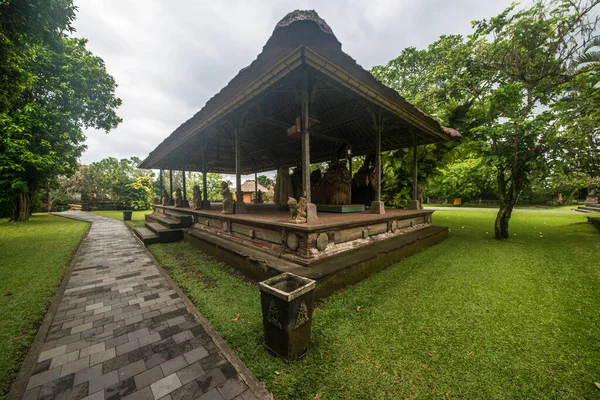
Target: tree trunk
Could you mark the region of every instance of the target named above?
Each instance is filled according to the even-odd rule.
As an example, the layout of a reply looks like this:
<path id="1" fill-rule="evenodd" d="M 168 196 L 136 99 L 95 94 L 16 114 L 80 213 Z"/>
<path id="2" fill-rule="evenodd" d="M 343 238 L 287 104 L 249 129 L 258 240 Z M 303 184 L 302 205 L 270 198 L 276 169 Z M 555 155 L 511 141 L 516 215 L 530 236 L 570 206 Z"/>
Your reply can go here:
<path id="1" fill-rule="evenodd" d="M 21 222 L 28 221 L 29 217 L 31 214 L 31 209 L 33 193 L 31 192 L 19 192 L 14 194 L 13 201 L 13 213 L 12 220 Z"/>

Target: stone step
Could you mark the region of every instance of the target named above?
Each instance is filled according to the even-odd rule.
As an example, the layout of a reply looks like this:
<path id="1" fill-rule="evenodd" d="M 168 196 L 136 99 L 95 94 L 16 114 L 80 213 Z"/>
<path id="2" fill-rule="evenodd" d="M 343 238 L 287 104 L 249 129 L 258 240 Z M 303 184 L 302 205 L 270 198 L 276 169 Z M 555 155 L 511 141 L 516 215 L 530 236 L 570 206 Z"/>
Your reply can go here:
<path id="1" fill-rule="evenodd" d="M 164 209 L 164 214 L 169 218 L 178 221 L 181 225 L 181 227 L 191 227 L 192 225 L 192 215 L 183 213 L 169 209 Z"/>
<path id="2" fill-rule="evenodd" d="M 579 207 L 576 209 L 573 210 L 575 211 L 585 213 L 600 213 L 600 209 L 584 207 Z"/>
<path id="3" fill-rule="evenodd" d="M 169 229 L 158 223 L 154 222 L 146 222 L 146 228 L 147 228 L 158 236 L 160 243 L 166 243 L 178 241 L 183 238 L 183 229 Z"/>
<path id="4" fill-rule="evenodd" d="M 134 233 L 142 242 L 146 246 L 151 244 L 158 243 L 159 241 L 159 236 L 146 227 L 138 227 L 134 228 Z"/>
<path id="5" fill-rule="evenodd" d="M 600 218 L 598 217 L 587 217 L 589 223 L 593 225 L 598 229 L 600 229 Z"/>
<path id="6" fill-rule="evenodd" d="M 155 213 L 150 214 L 146 214 L 145 217 L 146 222 L 156 222 L 165 227 L 169 229 L 173 229 L 182 228 L 183 226 L 179 221 L 168 217 L 163 214 Z"/>
<path id="7" fill-rule="evenodd" d="M 598 203 L 585 203 L 585 207 L 587 208 L 591 208 L 598 209 L 600 210 L 600 204 Z"/>

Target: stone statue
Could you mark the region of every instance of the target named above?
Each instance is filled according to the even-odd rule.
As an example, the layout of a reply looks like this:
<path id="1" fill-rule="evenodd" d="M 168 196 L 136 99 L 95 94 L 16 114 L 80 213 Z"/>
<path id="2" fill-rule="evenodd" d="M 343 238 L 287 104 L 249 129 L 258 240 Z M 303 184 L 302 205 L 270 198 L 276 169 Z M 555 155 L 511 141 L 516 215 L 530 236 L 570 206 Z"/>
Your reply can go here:
<path id="1" fill-rule="evenodd" d="M 170 196 L 169 196 L 167 191 L 166 188 L 163 187 L 162 192 L 162 205 L 170 205 Z"/>
<path id="2" fill-rule="evenodd" d="M 259 203 L 257 204 L 263 203 L 263 194 L 261 190 L 259 188 L 258 192 L 257 190 L 256 203 Z"/>
<path id="3" fill-rule="evenodd" d="M 223 207 L 222 214 L 233 214 L 233 197 L 227 183 L 223 181 L 221 184 L 222 191 L 221 192 L 223 199 L 222 203 Z"/>
<path id="4" fill-rule="evenodd" d="M 177 188 L 176 191 L 175 202 L 175 206 L 178 207 L 183 207 L 182 190 L 179 188 Z"/>
<path id="5" fill-rule="evenodd" d="M 194 185 L 193 188 L 193 197 L 192 201 L 193 209 L 198 210 L 202 208 L 202 202 L 201 193 L 200 189 L 198 185 Z"/>
<path id="6" fill-rule="evenodd" d="M 347 205 L 351 203 L 351 180 L 350 173 L 347 168 L 345 159 L 341 161 L 336 158 L 330 162 L 328 171 L 324 174 L 320 186 L 320 198 L 323 200 L 325 204 L 336 205 Z"/>
<path id="7" fill-rule="evenodd" d="M 299 223 L 303 223 L 307 222 L 306 217 L 307 201 L 305 197 L 300 197 L 300 200 L 298 202 L 292 197 L 288 197 L 288 205 L 290 210 L 291 222 Z"/>

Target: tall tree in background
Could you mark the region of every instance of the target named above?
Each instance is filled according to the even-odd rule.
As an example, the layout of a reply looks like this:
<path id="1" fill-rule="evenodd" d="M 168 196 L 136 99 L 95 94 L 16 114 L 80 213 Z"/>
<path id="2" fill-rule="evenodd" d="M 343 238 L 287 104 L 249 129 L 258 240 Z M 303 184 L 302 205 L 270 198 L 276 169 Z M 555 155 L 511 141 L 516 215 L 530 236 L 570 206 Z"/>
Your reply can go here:
<path id="1" fill-rule="evenodd" d="M 0 78 L 5 87 L 0 97 L 0 191 L 8 195 L 12 204 L 12 220 L 25 221 L 29 218 L 32 198 L 36 190 L 63 175 L 70 175 L 76 171 L 79 157 L 85 148 L 83 128 L 99 129 L 109 132 L 121 122 L 115 111 L 122 102 L 115 96 L 116 82 L 105 70 L 104 62 L 86 49 L 86 40 L 68 37 L 74 30 L 71 24 L 75 17 L 76 8 L 71 0 L 13 0 L 0 3 Z"/>
<path id="2" fill-rule="evenodd" d="M 443 37 L 424 51 L 408 49 L 397 59 L 375 70 L 378 75 L 401 81 L 394 86 L 398 88 L 420 86 L 422 93 L 416 100 L 421 107 L 464 133 L 466 137 L 479 145 L 479 152 L 495 168 L 500 206 L 495 223 L 495 237 L 502 240 L 509 237 L 508 227 L 512 211 L 533 172 L 545 164 L 550 140 L 555 137 L 558 126 L 553 108 L 564 92 L 564 85 L 573 80 L 580 72 L 569 67 L 592 39 L 599 22 L 591 13 L 599 0 L 551 0 L 537 2 L 529 8 L 518 10 L 516 3 L 494 18 L 473 22 L 474 33 L 467 38 L 457 36 Z"/>

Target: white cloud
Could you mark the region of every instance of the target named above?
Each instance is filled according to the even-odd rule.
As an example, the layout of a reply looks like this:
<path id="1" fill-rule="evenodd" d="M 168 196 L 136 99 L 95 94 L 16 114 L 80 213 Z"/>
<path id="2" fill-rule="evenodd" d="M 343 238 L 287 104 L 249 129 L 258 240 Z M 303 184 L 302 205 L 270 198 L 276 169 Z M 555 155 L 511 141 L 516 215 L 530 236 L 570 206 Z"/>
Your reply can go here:
<path id="1" fill-rule="evenodd" d="M 287 13 L 296 9 L 315 9 L 330 25 L 346 52 L 366 68 L 386 63 L 408 46 L 425 47 L 443 34 L 469 34 L 472 20 L 493 17 L 510 4 L 512 0 L 421 0 L 319 1 L 313 0 L 295 1 L 255 0 L 251 1 L 137 0 L 79 0 L 78 18 L 75 24 L 77 35 L 89 39 L 88 48 L 105 60 L 108 72 L 114 76 L 118 84 L 117 95 L 124 101 L 118 113 L 125 121 L 109 135 L 96 131 L 88 131 L 87 149 L 82 158 L 84 165 L 110 156 L 120 158 L 137 156 L 143 159 L 178 126 L 191 117 L 241 69 L 251 63 L 269 38 L 276 23 Z"/>

